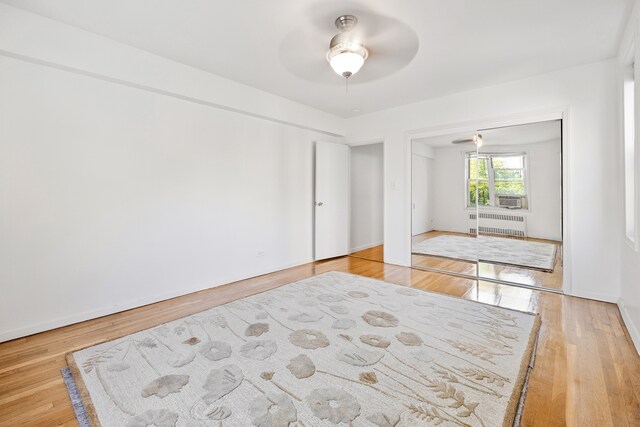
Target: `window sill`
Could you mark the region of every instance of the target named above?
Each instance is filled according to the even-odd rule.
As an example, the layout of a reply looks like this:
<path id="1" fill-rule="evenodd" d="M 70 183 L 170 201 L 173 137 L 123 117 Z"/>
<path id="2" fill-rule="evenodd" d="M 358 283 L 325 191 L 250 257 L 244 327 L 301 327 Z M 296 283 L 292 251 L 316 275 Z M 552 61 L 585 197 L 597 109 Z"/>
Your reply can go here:
<path id="1" fill-rule="evenodd" d="M 478 210 L 482 212 L 484 211 L 501 212 L 522 213 L 530 213 L 532 212 L 528 209 L 512 209 L 497 207 L 482 207 Z M 466 207 L 465 210 L 468 211 L 474 211 L 477 209 L 474 207 Z"/>

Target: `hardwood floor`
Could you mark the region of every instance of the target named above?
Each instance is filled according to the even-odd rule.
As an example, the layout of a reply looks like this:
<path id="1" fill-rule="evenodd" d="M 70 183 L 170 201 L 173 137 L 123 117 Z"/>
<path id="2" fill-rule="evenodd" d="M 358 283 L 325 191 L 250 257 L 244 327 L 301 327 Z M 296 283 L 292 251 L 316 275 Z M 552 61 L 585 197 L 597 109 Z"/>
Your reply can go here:
<path id="1" fill-rule="evenodd" d="M 384 247 L 385 246 L 381 245 L 376 246 L 349 254 L 349 256 L 368 260 L 380 262 L 384 262 Z"/>
<path id="2" fill-rule="evenodd" d="M 478 263 L 467 261 L 417 254 L 412 254 L 412 266 L 432 268 L 457 273 L 475 276 L 479 270 L 478 276 L 481 278 L 501 280 L 529 286 L 562 290 L 563 263 L 561 245 L 554 241 L 538 239 L 528 239 L 534 241 L 558 245 L 555 265 L 552 272 L 548 272 L 522 267 L 484 262 Z M 440 231 L 431 231 L 417 235 L 412 238 L 412 243 L 417 243 L 430 238 L 445 235 L 469 236 L 469 234 Z"/>
<path id="3" fill-rule="evenodd" d="M 350 257 L 344 257 L 328 261 L 313 263 L 239 282 L 206 290 L 143 307 L 0 344 L 0 426 L 77 426 L 60 372 L 66 353 L 118 337 L 243 297 L 326 271 L 335 270 L 348 272 L 515 309 L 539 312 L 543 318 L 535 365 L 530 381 L 522 422 L 522 426 L 640 426 L 640 358 L 633 347 L 616 305 L 533 290 L 471 280 Z"/>

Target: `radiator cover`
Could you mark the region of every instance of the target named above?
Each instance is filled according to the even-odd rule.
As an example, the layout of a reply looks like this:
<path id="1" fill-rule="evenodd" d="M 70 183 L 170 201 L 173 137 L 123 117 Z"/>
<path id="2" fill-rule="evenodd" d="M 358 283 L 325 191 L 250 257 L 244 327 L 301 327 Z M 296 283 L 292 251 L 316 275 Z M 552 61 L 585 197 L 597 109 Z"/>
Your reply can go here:
<path id="1" fill-rule="evenodd" d="M 527 238 L 526 216 L 521 214 L 510 214 L 487 212 L 480 212 L 479 215 L 480 220 L 478 225 L 476 221 L 477 217 L 476 213 L 469 213 L 469 233 L 473 235 L 477 235 L 479 230 L 480 235 L 507 236 L 505 237 Z"/>

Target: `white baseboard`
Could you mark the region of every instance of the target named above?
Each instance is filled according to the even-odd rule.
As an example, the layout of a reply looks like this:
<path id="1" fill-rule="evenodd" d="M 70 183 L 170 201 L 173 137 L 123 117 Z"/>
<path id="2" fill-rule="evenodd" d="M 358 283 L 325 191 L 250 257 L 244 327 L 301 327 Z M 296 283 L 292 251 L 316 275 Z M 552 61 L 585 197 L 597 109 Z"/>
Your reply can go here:
<path id="1" fill-rule="evenodd" d="M 621 299 L 617 304 L 621 314 L 623 320 L 638 354 L 640 355 L 640 332 L 638 328 L 639 326 L 634 323 L 624 304 Z"/>
<path id="2" fill-rule="evenodd" d="M 577 297 L 595 300 L 605 302 L 616 303 L 617 305 L 620 297 L 607 294 L 604 294 L 593 292 L 588 291 L 572 290 L 569 295 Z"/>
<path id="3" fill-rule="evenodd" d="M 350 249 L 350 253 L 356 252 L 359 251 L 373 247 L 381 245 L 385 242 L 382 241 L 377 241 L 379 242 L 376 242 L 359 246 L 355 247 Z"/>
<path id="4" fill-rule="evenodd" d="M 286 269 L 312 262 L 312 259 L 299 260 L 299 261 L 267 269 L 263 271 L 258 270 L 251 272 L 223 278 L 217 280 L 212 284 L 208 284 L 204 286 L 196 286 L 189 288 L 181 288 L 179 291 L 153 295 L 146 298 L 140 298 L 113 305 L 98 308 L 66 316 L 49 321 L 31 325 L 22 328 L 5 331 L 0 331 L 0 343 L 65 326 L 97 318 L 158 302 L 185 295 L 203 290 L 217 287 L 226 284 Z"/>
<path id="5" fill-rule="evenodd" d="M 430 228 L 423 231 L 420 231 L 414 234 L 412 231 L 412 237 L 418 236 L 418 235 L 433 231 L 435 231 L 435 229 L 434 228 Z"/>

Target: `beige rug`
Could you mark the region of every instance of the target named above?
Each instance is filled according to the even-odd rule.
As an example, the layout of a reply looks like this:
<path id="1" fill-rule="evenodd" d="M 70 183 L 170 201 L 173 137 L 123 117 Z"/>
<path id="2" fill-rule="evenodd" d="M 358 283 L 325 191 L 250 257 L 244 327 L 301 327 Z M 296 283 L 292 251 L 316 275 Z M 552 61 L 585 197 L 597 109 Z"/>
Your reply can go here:
<path id="1" fill-rule="evenodd" d="M 513 423 L 539 324 L 538 316 L 431 293 L 350 274 L 329 272 L 73 353 L 67 356 L 93 425 L 112 426 L 364 426 L 509 426 Z"/>
<path id="2" fill-rule="evenodd" d="M 553 271 L 555 263 L 557 245 L 549 243 L 485 236 L 473 237 L 453 235 L 442 235 L 421 241 L 412 245 L 412 253 L 472 261 L 477 261 L 531 268 L 549 272 Z"/>

